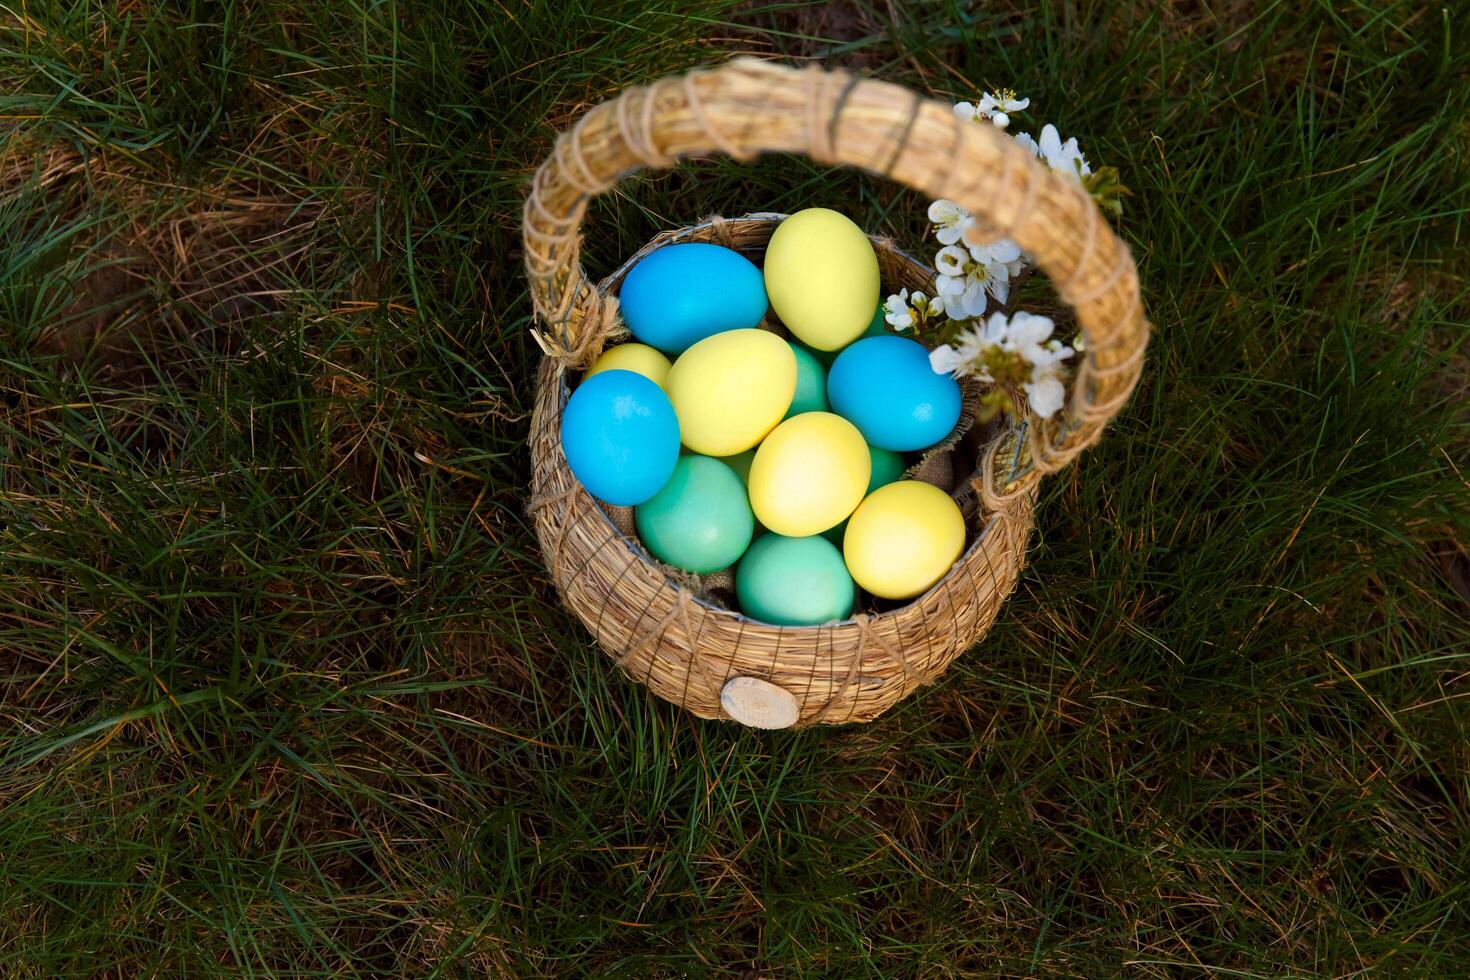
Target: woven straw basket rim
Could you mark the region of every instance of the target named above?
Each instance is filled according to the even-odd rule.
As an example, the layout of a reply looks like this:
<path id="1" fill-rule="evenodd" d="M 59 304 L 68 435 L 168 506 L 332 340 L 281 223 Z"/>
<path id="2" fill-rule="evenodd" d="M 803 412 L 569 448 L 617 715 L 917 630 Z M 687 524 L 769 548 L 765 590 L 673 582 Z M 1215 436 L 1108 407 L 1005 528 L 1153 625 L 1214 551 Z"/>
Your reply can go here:
<path id="1" fill-rule="evenodd" d="M 997 130 L 956 119 L 948 106 L 885 83 L 813 67 L 799 70 L 745 58 L 712 69 L 666 78 L 595 107 L 561 137 L 533 180 L 523 220 L 527 272 L 541 329 L 535 335 L 544 352 L 531 435 L 533 516 L 544 557 L 564 601 L 629 676 L 699 716 L 770 728 L 872 720 L 921 684 L 930 682 L 987 630 L 1023 568 L 1038 481 L 1088 448 L 1129 397 L 1139 375 L 1147 336 L 1134 261 L 1077 183 L 1055 175 Z M 674 240 L 707 240 L 761 249 L 775 222 L 769 213 L 709 221 L 660 236 L 599 286 L 589 282 L 580 265 L 581 227 L 589 200 L 638 167 L 667 168 L 680 159 L 720 152 L 744 160 L 763 152 L 802 152 L 821 164 L 855 166 L 967 207 L 993 236 L 1014 239 L 1032 255 L 1076 314 L 1088 344 L 1063 413 L 1049 421 L 1032 417 L 973 446 L 955 496 L 971 500 L 973 538 L 949 575 L 928 593 L 894 610 L 858 612 L 851 620 L 814 627 L 774 627 L 703 601 L 685 580 L 654 563 L 570 475 L 558 439 L 568 371 L 588 366 L 608 339 L 622 333 L 614 291 L 632 260 Z M 886 284 L 928 288 L 928 270 L 881 239 L 874 240 Z"/>

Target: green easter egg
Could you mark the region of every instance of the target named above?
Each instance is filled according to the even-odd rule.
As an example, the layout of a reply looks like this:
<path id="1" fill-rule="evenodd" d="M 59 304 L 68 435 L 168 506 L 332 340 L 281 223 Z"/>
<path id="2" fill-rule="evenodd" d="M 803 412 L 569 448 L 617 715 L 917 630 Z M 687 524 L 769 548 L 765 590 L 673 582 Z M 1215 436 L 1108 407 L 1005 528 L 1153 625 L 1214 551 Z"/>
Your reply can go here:
<path id="1" fill-rule="evenodd" d="M 830 410 L 826 394 L 826 370 L 814 351 L 792 342 L 791 346 L 797 362 L 797 381 L 795 393 L 785 418 L 808 412 L 825 412 Z"/>
<path id="2" fill-rule="evenodd" d="M 864 497 L 882 486 L 896 481 L 901 478 L 906 467 L 903 456 L 896 452 L 869 445 L 868 449 L 871 461 L 870 480 Z M 821 534 L 840 549 L 841 548 L 848 520 L 844 520 Z"/>
<path id="3" fill-rule="evenodd" d="M 775 625 L 814 625 L 847 618 L 851 614 L 855 597 L 855 586 L 839 550 L 822 536 L 790 537 L 768 532 L 752 544 L 736 570 L 736 591 L 743 613 L 757 620 Z"/>
<path id="4" fill-rule="evenodd" d="M 880 487 L 896 481 L 900 479 L 906 467 L 905 460 L 900 453 L 869 445 L 868 449 L 871 461 L 870 480 L 866 492 L 870 494 Z"/>
<path id="5" fill-rule="evenodd" d="M 651 499 L 635 508 L 635 523 L 642 542 L 655 557 L 668 564 L 700 575 L 724 569 L 738 560 L 752 541 L 754 518 L 743 483 L 731 467 L 719 459 L 693 454 L 680 457 L 667 484 Z"/>
<path id="6" fill-rule="evenodd" d="M 856 339 L 860 340 L 868 337 L 883 336 L 889 332 L 886 321 L 886 307 L 880 302 L 873 317 L 864 333 Z"/>
<path id="7" fill-rule="evenodd" d="M 841 350 L 829 351 L 822 351 L 802 345 L 801 349 L 815 358 L 824 369 L 829 368 L 841 352 Z"/>
<path id="8" fill-rule="evenodd" d="M 740 478 L 742 482 L 748 484 L 750 469 L 757 446 L 732 456 L 721 457 L 721 461 L 727 464 Z"/>
<path id="9" fill-rule="evenodd" d="M 740 478 L 748 488 L 750 470 L 757 447 L 738 454 L 721 458 Z M 759 536 L 766 531 L 765 527 L 757 520 L 754 527 L 754 536 Z"/>

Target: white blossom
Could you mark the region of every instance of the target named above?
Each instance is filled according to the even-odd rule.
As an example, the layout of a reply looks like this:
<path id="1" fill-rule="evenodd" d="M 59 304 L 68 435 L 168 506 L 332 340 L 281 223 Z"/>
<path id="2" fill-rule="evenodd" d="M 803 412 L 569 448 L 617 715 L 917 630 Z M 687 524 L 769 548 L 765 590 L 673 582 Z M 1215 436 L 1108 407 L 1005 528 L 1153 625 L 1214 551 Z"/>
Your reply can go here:
<path id="1" fill-rule="evenodd" d="M 1049 418 L 1064 406 L 1066 392 L 1062 380 L 1054 374 L 1049 374 L 1037 380 L 1027 383 L 1023 387 L 1026 392 L 1031 409 L 1039 418 Z"/>
<path id="2" fill-rule="evenodd" d="M 1029 372 L 1022 378 L 1006 379 L 1019 384 L 1025 392 L 1033 412 L 1043 418 L 1049 418 L 1065 404 L 1064 362 L 1075 354 L 1072 349 L 1051 338 L 1055 323 L 1047 317 L 1020 311 L 1009 317 L 998 312 L 962 331 L 951 344 L 937 348 L 930 355 L 931 368 L 938 373 L 973 376 L 983 381 L 994 381 L 989 364 L 992 355 L 1019 355 Z"/>
<path id="3" fill-rule="evenodd" d="M 965 248 L 952 245 L 941 248 L 935 257 L 936 289 L 943 304 L 946 315 L 952 319 L 965 319 L 983 314 L 987 305 L 987 273 L 985 267 L 975 262 Z"/>
<path id="4" fill-rule="evenodd" d="M 987 289 L 999 304 L 1004 304 L 1009 299 L 1009 283 L 1022 271 L 1024 260 L 1019 244 L 1007 239 L 1001 239 L 990 242 L 969 246 L 969 253 L 974 261 L 986 269 Z"/>
<path id="5" fill-rule="evenodd" d="M 916 333 L 926 328 L 943 313 L 942 306 L 937 297 L 931 298 L 921 291 L 904 288 L 899 293 L 888 296 L 884 304 L 884 320 L 897 332 L 910 331 Z"/>
<path id="6" fill-rule="evenodd" d="M 967 249 L 959 246 L 945 246 L 935 255 L 936 289 L 947 316 L 954 320 L 978 317 L 984 313 L 991 297 L 997 303 L 1005 303 L 1009 296 L 1010 279 L 1020 271 L 1022 260 L 1020 249 L 1015 243 L 1003 240 Z"/>
<path id="7" fill-rule="evenodd" d="M 896 330 L 901 331 L 912 327 L 914 320 L 914 313 L 909 304 L 909 290 L 905 287 L 897 294 L 889 295 L 885 302 L 885 321 Z"/>
<path id="8" fill-rule="evenodd" d="M 931 203 L 927 214 L 941 247 L 934 257 L 936 297 L 906 290 L 887 298 L 884 317 L 895 330 L 921 329 L 928 317 L 942 310 L 950 319 L 971 321 L 947 344 L 930 351 L 930 364 L 935 373 L 969 376 L 995 385 L 1004 405 L 1010 400 L 1002 393 L 1023 389 L 1032 414 L 1047 419 L 1066 406 L 1066 362 L 1083 348 L 1080 334 L 1070 347 L 1053 338 L 1054 324 L 1050 318 L 1021 311 L 1009 316 L 998 311 L 985 318 L 987 307 L 1007 303 L 1011 284 L 1031 260 L 1013 240 L 988 238 L 996 231 L 955 201 L 943 199 Z M 1093 173 L 1075 138 L 1063 141 L 1054 125 L 1046 124 L 1035 138 L 1029 133 L 1014 134 L 1015 142 L 1054 170 L 1081 181 Z M 960 119 L 991 124 L 1005 131 L 1013 114 L 1028 109 L 1030 102 L 1008 89 L 983 93 L 977 102 L 957 102 L 953 112 Z"/>
<path id="9" fill-rule="evenodd" d="M 960 102 L 954 106 L 955 115 L 962 119 L 974 121 L 986 120 L 1001 129 L 1006 129 L 1010 121 L 1008 113 L 1024 111 L 1029 105 L 1029 98 L 1018 98 L 1015 92 L 1008 89 L 1002 89 L 997 92 L 984 92 L 978 103 Z"/>
<path id="10" fill-rule="evenodd" d="M 1036 155 L 1052 169 L 1069 175 L 1079 180 L 1092 174 L 1090 166 L 1081 152 L 1075 136 L 1063 143 L 1055 126 L 1048 124 L 1043 127 L 1039 141 L 1024 133 L 1016 134 L 1014 141 Z"/>
<path id="11" fill-rule="evenodd" d="M 1005 314 L 998 313 L 989 318 L 986 331 L 1002 349 L 1016 351 L 1033 363 L 1051 362 L 1045 345 L 1054 330 L 1054 322 L 1048 317 L 1018 310 L 1013 316 L 1007 318 Z"/>
<path id="12" fill-rule="evenodd" d="M 989 344 L 985 337 L 984 325 L 982 321 L 960 332 L 951 344 L 943 345 L 930 352 L 930 366 L 936 373 L 960 376 L 971 376 L 986 382 L 994 382 L 987 366 L 979 359 Z"/>
<path id="13" fill-rule="evenodd" d="M 976 104 L 968 101 L 963 101 L 953 105 L 953 111 L 956 117 L 965 121 L 973 121 L 977 122 L 983 120 L 988 121 L 988 116 L 980 112 Z"/>
<path id="14" fill-rule="evenodd" d="M 933 201 L 928 209 L 928 218 L 935 227 L 936 238 L 944 245 L 955 245 L 975 221 L 971 212 L 952 201 L 945 199 Z"/>
<path id="15" fill-rule="evenodd" d="M 942 345 L 930 351 L 929 356 L 931 368 L 936 374 L 952 374 L 960 372 L 966 361 L 952 345 Z"/>

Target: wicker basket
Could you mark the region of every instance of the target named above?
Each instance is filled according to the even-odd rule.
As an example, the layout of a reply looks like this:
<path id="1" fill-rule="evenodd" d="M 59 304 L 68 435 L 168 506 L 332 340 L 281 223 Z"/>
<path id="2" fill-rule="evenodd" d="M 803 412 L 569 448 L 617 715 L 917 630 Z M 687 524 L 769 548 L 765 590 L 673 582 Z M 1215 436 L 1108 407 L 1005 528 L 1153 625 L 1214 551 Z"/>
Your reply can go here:
<path id="1" fill-rule="evenodd" d="M 1038 480 L 1068 464 L 1095 440 L 1131 393 L 1140 372 L 1147 335 L 1134 260 L 1077 183 L 1054 174 L 998 130 L 956 119 L 948 106 L 889 84 L 813 67 L 801 70 L 741 58 L 716 68 L 664 79 L 593 108 L 557 140 L 553 155 L 536 173 L 524 213 L 526 260 L 544 353 L 532 426 L 532 512 L 544 557 L 561 597 L 630 677 L 697 715 L 767 728 L 869 721 L 939 674 L 987 631 L 1025 562 Z M 717 152 L 745 160 L 760 152 L 802 153 L 822 164 L 854 166 L 968 207 L 991 233 L 1021 243 L 1075 313 L 1088 341 L 1066 408 L 1050 421 L 1030 417 L 1020 427 L 980 427 L 948 450 L 943 482 L 960 503 L 970 525 L 966 551 L 947 576 L 927 593 L 897 608 L 868 608 L 839 623 L 810 627 L 770 627 L 720 606 L 707 586 L 652 561 L 618 514 L 604 511 L 571 475 L 559 444 L 559 426 L 569 391 L 566 372 L 585 367 L 622 329 L 615 293 L 631 262 L 594 287 L 580 267 L 581 224 L 589 201 L 636 167 L 667 168 L 679 159 Z M 672 242 L 702 240 L 729 244 L 757 262 L 780 216 L 753 215 L 664 233 L 636 256 Z M 930 288 L 933 273 L 879 238 L 874 240 L 885 287 Z"/>

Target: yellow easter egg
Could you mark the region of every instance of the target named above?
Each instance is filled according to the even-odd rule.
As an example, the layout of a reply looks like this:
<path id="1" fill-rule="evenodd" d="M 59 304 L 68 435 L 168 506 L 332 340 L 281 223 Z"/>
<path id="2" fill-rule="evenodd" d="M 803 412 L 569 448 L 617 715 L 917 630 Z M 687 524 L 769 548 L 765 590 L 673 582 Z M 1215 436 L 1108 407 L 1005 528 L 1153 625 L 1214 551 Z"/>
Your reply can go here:
<path id="1" fill-rule="evenodd" d="M 786 326 L 804 343 L 823 352 L 842 348 L 864 333 L 873 318 L 880 286 L 877 257 L 867 236 L 848 217 L 827 208 L 810 208 L 789 216 L 778 226 L 767 247 L 764 263 L 765 286 L 772 308 Z"/>
<path id="2" fill-rule="evenodd" d="M 759 443 L 782 420 L 794 397 L 797 379 L 797 364 L 790 345 L 776 334 L 758 329 L 741 329 L 714 334 L 686 349 L 673 364 L 665 386 L 677 416 L 683 444 L 698 454 L 721 457 L 743 452 Z"/>
<path id="3" fill-rule="evenodd" d="M 931 484 L 906 479 L 874 490 L 857 508 L 849 520 L 843 543 L 844 558 L 852 577 L 863 589 L 883 599 L 906 599 L 921 595 L 943 578 L 963 552 L 966 528 L 959 507 L 950 496 Z"/>
<path id="4" fill-rule="evenodd" d="M 671 364 L 667 357 L 650 346 L 638 343 L 626 343 L 606 349 L 597 359 L 585 376 L 590 377 L 604 371 L 613 370 L 628 370 L 648 378 L 661 387 L 666 387 L 665 383 Z"/>
<path id="5" fill-rule="evenodd" d="M 852 423 L 830 412 L 807 412 L 780 423 L 760 445 L 751 464 L 748 485 L 751 505 L 759 522 L 776 533 L 790 537 L 810 536 L 825 531 L 849 516 L 862 500 L 870 478 L 871 458 L 861 434 Z"/>

